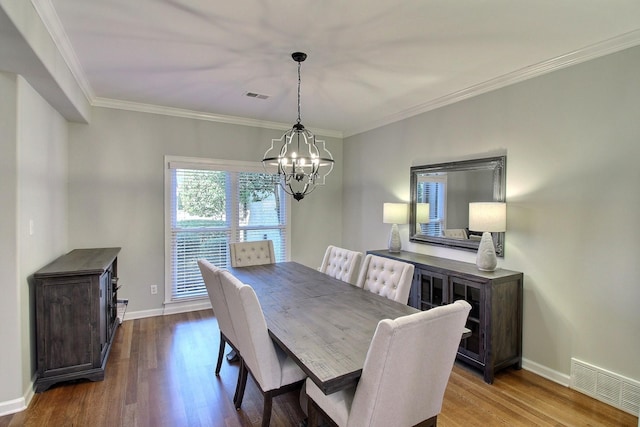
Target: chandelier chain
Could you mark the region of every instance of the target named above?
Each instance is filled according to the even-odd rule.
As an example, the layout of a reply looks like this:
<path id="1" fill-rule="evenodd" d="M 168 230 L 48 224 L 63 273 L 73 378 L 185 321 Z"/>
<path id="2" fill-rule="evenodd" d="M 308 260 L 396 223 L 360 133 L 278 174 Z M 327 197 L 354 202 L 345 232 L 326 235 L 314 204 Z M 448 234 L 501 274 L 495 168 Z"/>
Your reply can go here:
<path id="1" fill-rule="evenodd" d="M 301 62 L 298 62 L 298 83 L 297 98 L 298 102 L 297 107 L 298 109 L 297 114 L 298 112 L 297 123 L 300 124 L 301 122 L 301 70 Z"/>

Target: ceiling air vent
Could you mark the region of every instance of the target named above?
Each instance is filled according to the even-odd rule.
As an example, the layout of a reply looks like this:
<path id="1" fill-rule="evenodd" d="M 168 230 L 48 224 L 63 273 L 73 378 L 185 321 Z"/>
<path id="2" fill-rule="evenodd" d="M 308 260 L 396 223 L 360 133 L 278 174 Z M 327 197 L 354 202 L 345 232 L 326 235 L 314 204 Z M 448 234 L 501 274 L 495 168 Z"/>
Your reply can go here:
<path id="1" fill-rule="evenodd" d="M 246 91 L 245 96 L 252 98 L 262 99 L 266 99 L 270 97 L 268 95 L 260 94 L 252 92 L 247 92 Z"/>

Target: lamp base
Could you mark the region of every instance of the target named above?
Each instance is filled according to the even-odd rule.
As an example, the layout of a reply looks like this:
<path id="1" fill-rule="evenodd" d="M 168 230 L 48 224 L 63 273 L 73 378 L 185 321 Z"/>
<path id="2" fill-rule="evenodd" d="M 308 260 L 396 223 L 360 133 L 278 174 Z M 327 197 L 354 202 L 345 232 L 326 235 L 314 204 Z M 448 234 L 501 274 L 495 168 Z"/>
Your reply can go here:
<path id="1" fill-rule="evenodd" d="M 397 253 L 401 252 L 401 242 L 400 238 L 399 231 L 397 224 L 392 224 L 389 240 L 388 247 L 388 251 L 391 253 Z"/>
<path id="2" fill-rule="evenodd" d="M 476 264 L 478 269 L 482 271 L 495 271 L 497 264 L 497 259 L 494 245 L 492 235 L 488 232 L 484 232 L 481 239 L 478 250 L 477 255 Z"/>

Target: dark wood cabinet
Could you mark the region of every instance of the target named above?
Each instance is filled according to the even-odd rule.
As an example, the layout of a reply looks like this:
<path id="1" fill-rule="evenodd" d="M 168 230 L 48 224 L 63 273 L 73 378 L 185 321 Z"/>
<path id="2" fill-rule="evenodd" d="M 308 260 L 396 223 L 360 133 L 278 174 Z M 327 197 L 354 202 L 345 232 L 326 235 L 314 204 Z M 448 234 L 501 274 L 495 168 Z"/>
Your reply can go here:
<path id="1" fill-rule="evenodd" d="M 35 385 L 36 392 L 40 392 L 59 382 L 80 379 L 86 379 L 94 381 L 103 380 L 107 359 L 118 323 L 117 314 L 117 258 L 120 248 L 98 248 L 94 249 L 76 249 L 61 257 L 34 273 L 35 285 L 36 337 L 37 377 Z"/>
<path id="2" fill-rule="evenodd" d="M 467 301 L 472 307 L 466 326 L 471 332 L 471 336 L 462 340 L 457 355 L 458 359 L 482 370 L 484 379 L 488 384 L 493 382 L 495 372 L 510 366 L 521 369 L 522 357 L 522 315 L 523 273 L 502 269 L 498 269 L 493 272 L 480 271 L 474 264 L 403 251 L 394 255 L 386 250 L 367 251 L 367 253 L 399 260 L 414 264 L 415 270 L 408 305 L 424 310 L 462 299 Z"/>

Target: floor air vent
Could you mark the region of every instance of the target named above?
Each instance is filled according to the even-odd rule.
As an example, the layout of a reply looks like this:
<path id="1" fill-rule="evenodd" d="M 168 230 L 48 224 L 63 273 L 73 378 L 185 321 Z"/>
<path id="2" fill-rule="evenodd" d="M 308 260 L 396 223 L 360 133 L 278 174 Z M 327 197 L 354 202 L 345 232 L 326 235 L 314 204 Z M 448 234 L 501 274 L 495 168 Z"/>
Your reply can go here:
<path id="1" fill-rule="evenodd" d="M 623 410 L 634 415 L 638 415 L 640 411 L 640 383 L 636 381 L 616 374 L 586 363 L 572 358 L 571 371 L 571 388 L 586 394 L 599 400 Z"/>

